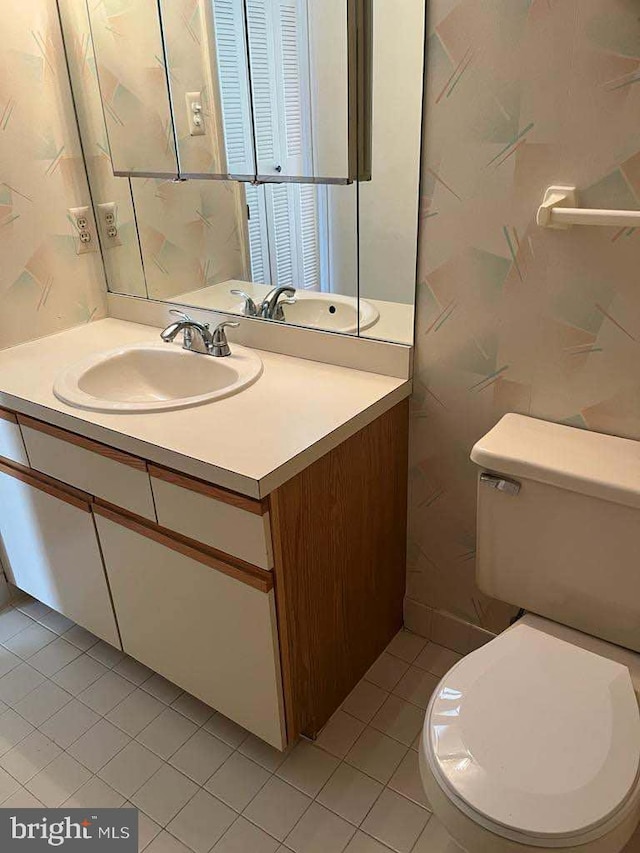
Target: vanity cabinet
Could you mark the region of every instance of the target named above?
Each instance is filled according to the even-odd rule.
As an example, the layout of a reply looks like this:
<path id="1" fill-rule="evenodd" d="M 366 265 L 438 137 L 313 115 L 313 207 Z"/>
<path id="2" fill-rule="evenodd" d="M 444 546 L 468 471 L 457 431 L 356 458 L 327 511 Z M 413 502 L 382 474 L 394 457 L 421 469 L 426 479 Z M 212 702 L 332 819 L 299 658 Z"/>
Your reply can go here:
<path id="1" fill-rule="evenodd" d="M 271 573 L 244 572 L 165 533 L 97 505 L 94 511 L 124 650 L 133 657 L 168 678 L 274 746 L 282 749 L 286 744 L 275 605 Z"/>
<path id="2" fill-rule="evenodd" d="M 28 466 L 29 464 L 22 436 L 17 420 L 16 415 L 6 410 L 0 408 L 0 457 L 4 458 L 24 466 Z"/>
<path id="3" fill-rule="evenodd" d="M 49 481 L 0 463 L 0 534 L 2 545 L 2 560 L 8 579 L 18 587 L 116 647 L 121 647 L 93 520 L 90 497 L 60 488 Z"/>
<path id="4" fill-rule="evenodd" d="M 329 450 L 263 498 L 248 497 L 20 414 L 0 420 L 0 457 L 0 530 L 8 576 L 13 583 L 180 686 L 279 749 L 303 734 L 313 738 L 400 629 L 405 582 L 408 403 L 405 399 Z"/>

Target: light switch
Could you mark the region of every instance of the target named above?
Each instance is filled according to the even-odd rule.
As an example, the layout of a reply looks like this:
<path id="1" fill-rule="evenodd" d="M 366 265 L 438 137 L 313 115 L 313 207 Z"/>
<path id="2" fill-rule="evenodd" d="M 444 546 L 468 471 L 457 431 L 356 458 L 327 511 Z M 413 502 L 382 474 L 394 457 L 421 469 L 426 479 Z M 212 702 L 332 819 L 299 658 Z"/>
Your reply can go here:
<path id="1" fill-rule="evenodd" d="M 205 135 L 206 131 L 201 92 L 187 92 L 185 96 L 190 132 L 190 136 L 196 136 Z"/>

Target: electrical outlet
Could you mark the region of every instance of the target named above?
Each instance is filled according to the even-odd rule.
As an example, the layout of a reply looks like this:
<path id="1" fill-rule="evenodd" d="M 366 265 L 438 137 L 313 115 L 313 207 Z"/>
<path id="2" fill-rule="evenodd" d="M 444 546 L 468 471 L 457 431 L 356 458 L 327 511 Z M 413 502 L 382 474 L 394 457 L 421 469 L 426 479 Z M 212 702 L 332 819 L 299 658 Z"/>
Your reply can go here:
<path id="1" fill-rule="evenodd" d="M 103 203 L 96 206 L 98 220 L 103 249 L 113 248 L 122 245 L 119 235 L 117 219 L 117 205 L 114 203 Z"/>
<path id="2" fill-rule="evenodd" d="M 89 206 L 84 207 L 70 208 L 69 213 L 77 234 L 78 241 L 76 250 L 78 254 L 94 252 L 98 250 L 93 218 Z"/>
<path id="3" fill-rule="evenodd" d="M 191 136 L 198 136 L 206 134 L 204 115 L 203 111 L 202 92 L 187 92 L 185 95 L 186 104 L 190 133 Z"/>

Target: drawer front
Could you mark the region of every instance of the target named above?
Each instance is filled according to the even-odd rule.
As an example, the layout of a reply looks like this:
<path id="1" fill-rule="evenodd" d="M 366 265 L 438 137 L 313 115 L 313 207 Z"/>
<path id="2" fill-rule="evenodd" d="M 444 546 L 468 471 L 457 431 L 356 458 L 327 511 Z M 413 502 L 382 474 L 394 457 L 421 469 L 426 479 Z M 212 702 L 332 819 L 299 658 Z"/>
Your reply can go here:
<path id="1" fill-rule="evenodd" d="M 259 502 L 229 493 L 228 499 L 222 490 L 154 466 L 150 466 L 151 479 L 158 521 L 162 526 L 261 568 L 269 570 L 273 568 L 269 515 Z"/>
<path id="2" fill-rule="evenodd" d="M 18 587 L 116 647 L 120 646 L 114 614 L 89 503 L 36 480 L 25 473 L 0 465 L 0 548 L 7 578 Z"/>
<path id="3" fill-rule="evenodd" d="M 29 464 L 24 444 L 18 423 L 16 417 L 13 413 L 0 409 L 0 457 L 13 461 L 25 466 Z"/>
<path id="4" fill-rule="evenodd" d="M 175 547 L 169 538 L 155 532 L 150 533 L 129 520 L 118 521 L 115 513 L 95 507 L 96 521 L 123 643 L 126 652 L 277 748 L 285 746 L 279 654 L 273 589 L 263 591 L 215 569 L 194 557 L 193 550 Z"/>
<path id="5" fill-rule="evenodd" d="M 49 425 L 19 415 L 19 420 L 31 467 L 61 481 L 143 517 L 156 520 L 149 477 L 145 462 L 109 447 L 71 434 Z"/>

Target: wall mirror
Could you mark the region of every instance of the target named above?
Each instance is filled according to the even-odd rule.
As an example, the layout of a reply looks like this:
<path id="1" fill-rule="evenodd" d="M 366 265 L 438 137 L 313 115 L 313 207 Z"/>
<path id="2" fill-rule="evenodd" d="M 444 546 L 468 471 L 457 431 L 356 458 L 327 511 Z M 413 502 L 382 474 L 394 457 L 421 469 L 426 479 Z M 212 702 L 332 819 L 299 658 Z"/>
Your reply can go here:
<path id="1" fill-rule="evenodd" d="M 125 82 L 110 78 L 110 104 L 122 122 L 124 114 L 154 127 L 153 168 L 138 174 L 116 175 L 118 156 L 136 163 L 136 146 L 105 104 L 102 61 L 94 55 L 96 22 L 100 19 L 120 35 L 126 22 L 141 22 L 139 0 L 89 0 L 90 12 L 86 0 L 59 0 L 68 64 L 109 289 L 113 293 L 218 310 L 240 316 L 410 344 L 413 340 L 419 194 L 424 47 L 425 0 L 403 0 L 400 15 L 397 0 L 370 0 L 370 139 L 368 145 L 366 180 L 319 181 L 316 173 L 303 181 L 290 179 L 304 158 L 296 158 L 285 134 L 281 150 L 291 156 L 273 158 L 274 114 L 291 106 L 284 97 L 279 107 L 265 82 L 263 113 L 256 124 L 265 134 L 247 132 L 246 112 L 227 106 L 227 126 L 233 114 L 239 129 L 232 146 L 221 125 L 210 128 L 222 134 L 214 157 L 210 136 L 190 136 L 186 109 L 172 120 L 159 96 L 146 113 L 134 106 L 153 85 L 159 93 L 166 71 L 176 104 L 176 87 L 203 93 L 204 122 L 211 122 L 210 91 L 199 78 L 189 76 L 189 58 L 200 52 L 207 23 L 219 16 L 218 33 L 223 33 L 223 9 L 229 26 L 226 50 L 238 51 L 238 20 L 246 27 L 245 49 L 251 62 L 235 64 L 235 89 L 258 93 L 261 79 L 255 68 L 262 55 L 265 79 L 291 79 L 291 92 L 302 85 L 299 65 L 287 65 L 284 47 L 277 60 L 258 49 L 258 36 L 250 34 L 267 9 L 280 11 L 280 33 L 284 46 L 288 16 L 300 0 L 162 0 L 162 29 L 158 28 L 157 1 L 147 2 L 148 24 L 143 41 L 127 43 L 139 62 Z M 321 124 L 328 141 L 349 112 L 346 105 Z M 344 51 L 317 44 L 326 66 L 347 60 Z M 318 8 L 346 11 L 351 0 L 318 0 Z M 253 176 L 250 161 L 262 163 L 261 181 L 238 180 Z M 321 96 L 330 101 L 332 86 L 321 86 Z M 329 147 L 324 161 L 319 153 L 313 164 L 332 162 Z M 304 0 L 309 15 L 317 0 Z M 339 153 L 346 164 L 350 155 L 343 146 Z M 182 168 L 164 171 L 174 159 Z M 287 287 L 273 303 L 274 289 Z M 116 224 L 106 227 L 109 212 Z M 271 21 L 271 38 L 278 27 Z"/>
<path id="2" fill-rule="evenodd" d="M 249 180 L 343 183 L 368 176 L 370 155 L 371 0 L 213 0 L 189 5 L 179 0 L 86 0 L 108 143 L 116 176 L 171 176 Z"/>

